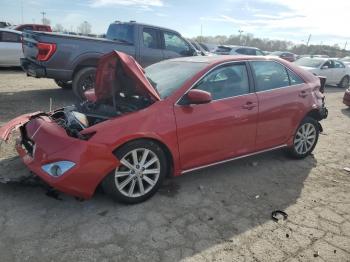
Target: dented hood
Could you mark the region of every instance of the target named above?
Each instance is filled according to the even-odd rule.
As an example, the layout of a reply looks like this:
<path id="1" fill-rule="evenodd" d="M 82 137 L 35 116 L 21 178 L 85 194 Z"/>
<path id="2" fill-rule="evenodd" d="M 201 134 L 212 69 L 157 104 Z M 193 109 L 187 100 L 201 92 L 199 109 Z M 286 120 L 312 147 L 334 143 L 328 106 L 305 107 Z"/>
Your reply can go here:
<path id="1" fill-rule="evenodd" d="M 114 51 L 101 57 L 98 64 L 96 76 L 95 88 L 93 92 L 94 100 L 99 100 L 111 97 L 113 93 L 113 87 L 116 92 L 131 89 L 139 95 L 147 97 L 155 101 L 160 100 L 160 98 L 157 92 L 149 82 L 141 66 L 136 62 L 134 58 L 124 53 L 116 51 Z M 91 91 L 86 94 L 87 98 L 91 97 Z"/>
<path id="2" fill-rule="evenodd" d="M 37 111 L 39 112 L 30 113 L 19 116 L 13 119 L 6 124 L 4 126 L 0 127 L 0 140 L 2 140 L 7 141 L 11 132 L 16 129 L 28 122 L 32 117 L 42 114 L 44 112 Z"/>

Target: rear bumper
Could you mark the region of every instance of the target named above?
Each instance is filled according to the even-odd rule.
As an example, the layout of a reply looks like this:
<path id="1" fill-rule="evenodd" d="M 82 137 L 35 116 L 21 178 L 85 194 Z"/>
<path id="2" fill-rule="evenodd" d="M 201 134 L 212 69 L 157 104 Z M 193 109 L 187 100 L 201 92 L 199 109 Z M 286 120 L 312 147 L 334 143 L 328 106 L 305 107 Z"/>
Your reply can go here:
<path id="1" fill-rule="evenodd" d="M 348 106 L 350 107 L 350 89 L 347 89 L 345 92 L 343 99 L 343 103 Z"/>
<path id="2" fill-rule="evenodd" d="M 38 78 L 42 77 L 46 77 L 46 72 L 45 68 L 25 58 L 21 58 L 20 61 L 21 66 L 23 70 L 27 73 L 28 76 L 32 76 Z"/>
<path id="3" fill-rule="evenodd" d="M 66 135 L 64 130 L 53 122 L 47 122 L 39 118 L 29 121 L 22 129 L 26 130 L 25 132 L 21 131 L 22 137 L 16 140 L 16 149 L 20 157 L 28 168 L 35 174 L 52 187 L 67 194 L 81 198 L 88 199 L 92 197 L 96 188 L 107 174 L 108 174 L 119 165 L 119 161 L 112 153 L 107 146 L 73 138 Z M 54 177 L 45 172 L 41 166 L 59 161 L 69 161 L 75 163 L 75 166 L 59 177 Z M 24 146 L 27 140 L 28 135 L 34 143 L 33 150 L 28 150 L 28 146 Z"/>

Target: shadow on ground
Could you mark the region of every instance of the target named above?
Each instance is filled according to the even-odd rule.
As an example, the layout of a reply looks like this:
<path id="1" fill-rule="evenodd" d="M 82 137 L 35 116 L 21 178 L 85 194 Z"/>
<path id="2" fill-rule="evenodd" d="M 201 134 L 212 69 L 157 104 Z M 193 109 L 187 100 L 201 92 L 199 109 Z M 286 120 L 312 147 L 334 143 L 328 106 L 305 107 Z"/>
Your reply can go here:
<path id="1" fill-rule="evenodd" d="M 168 179 L 157 194 L 147 202 L 132 206 L 126 206 L 114 202 L 100 191 L 89 201 L 80 202 L 71 197 L 63 195 L 61 201 L 46 196 L 44 188 L 18 184 L 0 184 L 0 207 L 6 218 L 0 239 L 4 239 L 1 250 L 10 249 L 24 243 L 27 249 L 34 250 L 27 257 L 47 259 L 57 258 L 57 254 L 64 254 L 61 261 L 68 260 L 82 261 L 81 252 L 87 251 L 98 258 L 104 257 L 104 247 L 113 245 L 113 257 L 118 260 L 137 258 L 143 261 L 163 260 L 171 247 L 183 246 L 172 255 L 172 261 L 191 256 L 219 245 L 234 244 L 232 238 L 250 231 L 271 220 L 271 212 L 277 209 L 284 210 L 295 203 L 299 197 L 303 188 L 303 184 L 311 169 L 316 165 L 317 161 L 311 156 L 302 161 L 290 160 L 280 150 L 212 167 L 176 178 Z M 28 172 L 16 157 L 0 160 L 0 169 L 4 173 L 24 174 Z M 75 250 L 82 250 L 78 254 Z"/>
<path id="2" fill-rule="evenodd" d="M 76 99 L 72 91 L 59 88 L 54 89 L 50 88 L 51 89 L 44 89 L 30 90 L 11 92 L 2 92 L 0 96 L 0 122 L 6 122 L 15 117 L 19 115 L 31 112 L 40 111 L 49 111 L 50 99 L 51 97 L 52 101 L 52 109 L 58 108 L 64 106 L 70 105 L 75 103 Z"/>

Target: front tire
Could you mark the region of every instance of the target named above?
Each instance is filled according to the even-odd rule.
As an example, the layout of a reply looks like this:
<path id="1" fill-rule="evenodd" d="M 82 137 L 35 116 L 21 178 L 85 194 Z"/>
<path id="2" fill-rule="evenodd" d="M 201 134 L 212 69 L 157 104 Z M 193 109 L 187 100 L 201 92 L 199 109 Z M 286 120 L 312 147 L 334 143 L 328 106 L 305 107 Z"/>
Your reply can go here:
<path id="1" fill-rule="evenodd" d="M 115 151 L 115 155 L 120 161 L 120 165 L 103 180 L 102 187 L 107 194 L 117 201 L 128 204 L 134 204 L 142 202 L 153 196 L 157 191 L 161 185 L 163 180 L 167 173 L 168 165 L 165 154 L 161 147 L 155 142 L 147 140 L 137 140 L 130 142 Z"/>
<path id="2" fill-rule="evenodd" d="M 349 76 L 344 76 L 338 85 L 339 87 L 344 88 L 345 88 L 345 89 L 349 87 L 349 85 L 350 81 Z"/>
<path id="3" fill-rule="evenodd" d="M 288 149 L 289 153 L 293 158 L 300 159 L 304 158 L 311 154 L 315 147 L 317 143 L 320 131 L 318 122 L 314 119 L 309 117 L 305 117 L 298 127 L 293 139 L 293 145 Z"/>
<path id="4" fill-rule="evenodd" d="M 75 74 L 75 75 L 73 79 L 73 89 L 74 93 L 79 99 L 83 101 L 86 100 L 84 93 L 88 90 L 94 88 L 95 80 L 96 68 L 94 67 L 86 67 L 81 69 Z"/>

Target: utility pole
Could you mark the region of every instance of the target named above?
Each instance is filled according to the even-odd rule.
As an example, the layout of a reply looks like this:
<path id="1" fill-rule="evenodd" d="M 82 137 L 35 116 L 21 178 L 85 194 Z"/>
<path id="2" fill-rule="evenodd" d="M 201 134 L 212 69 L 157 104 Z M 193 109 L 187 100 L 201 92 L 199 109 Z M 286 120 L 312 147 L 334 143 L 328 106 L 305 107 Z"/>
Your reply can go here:
<path id="1" fill-rule="evenodd" d="M 344 50 L 346 50 L 347 44 L 347 40 L 344 47 Z"/>
<path id="2" fill-rule="evenodd" d="M 200 42 L 203 42 L 203 26 L 201 23 L 201 38 Z"/>
<path id="3" fill-rule="evenodd" d="M 20 1 L 21 7 L 21 24 L 23 24 L 23 0 Z"/>
<path id="4" fill-rule="evenodd" d="M 240 29 L 239 31 L 238 29 L 239 35 L 239 42 L 241 46 L 241 36 L 244 31 Z"/>
<path id="5" fill-rule="evenodd" d="M 43 17 L 42 18 L 42 22 L 44 25 L 44 21 L 46 13 L 47 12 L 41 11 L 43 12 L 39 12 L 41 13 Z"/>
<path id="6" fill-rule="evenodd" d="M 309 43 L 312 35 L 310 34 L 308 38 L 307 45 L 308 47 L 309 45 Z"/>

